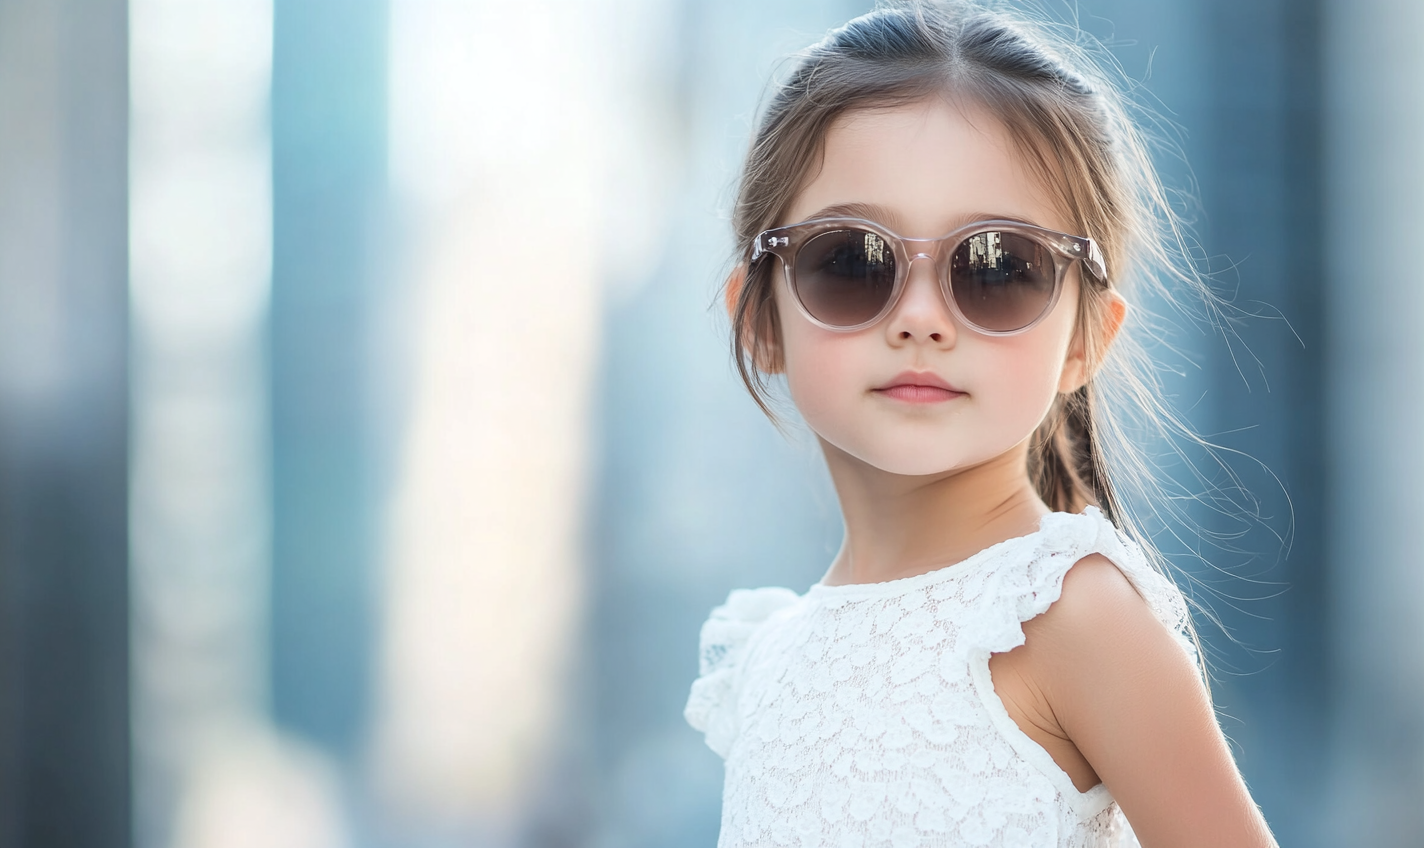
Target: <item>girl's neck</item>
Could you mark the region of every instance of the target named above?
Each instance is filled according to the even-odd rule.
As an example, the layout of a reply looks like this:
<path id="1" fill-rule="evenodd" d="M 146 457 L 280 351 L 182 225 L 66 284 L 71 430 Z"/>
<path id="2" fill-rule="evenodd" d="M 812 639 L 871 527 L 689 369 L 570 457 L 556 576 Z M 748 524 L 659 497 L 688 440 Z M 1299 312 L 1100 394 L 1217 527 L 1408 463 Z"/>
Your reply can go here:
<path id="1" fill-rule="evenodd" d="M 1050 512 L 1027 478 L 1027 443 L 975 467 L 937 475 L 912 477 L 886 473 L 821 442 L 840 502 L 845 524 L 843 546 L 821 583 L 828 585 L 883 582 L 928 572 L 963 560 L 996 543 L 1037 531 L 1041 517 Z"/>

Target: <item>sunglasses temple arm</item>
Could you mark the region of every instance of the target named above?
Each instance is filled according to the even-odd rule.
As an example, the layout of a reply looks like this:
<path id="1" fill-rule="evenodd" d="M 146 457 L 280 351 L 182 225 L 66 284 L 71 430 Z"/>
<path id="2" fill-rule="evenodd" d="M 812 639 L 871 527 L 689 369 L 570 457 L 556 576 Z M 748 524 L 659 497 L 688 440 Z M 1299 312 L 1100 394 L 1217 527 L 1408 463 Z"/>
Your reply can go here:
<path id="1" fill-rule="evenodd" d="M 1107 285 L 1107 277 L 1104 257 L 1095 240 L 1086 238 L 1087 246 L 1087 255 L 1085 259 L 1089 269 L 1099 282 Z"/>

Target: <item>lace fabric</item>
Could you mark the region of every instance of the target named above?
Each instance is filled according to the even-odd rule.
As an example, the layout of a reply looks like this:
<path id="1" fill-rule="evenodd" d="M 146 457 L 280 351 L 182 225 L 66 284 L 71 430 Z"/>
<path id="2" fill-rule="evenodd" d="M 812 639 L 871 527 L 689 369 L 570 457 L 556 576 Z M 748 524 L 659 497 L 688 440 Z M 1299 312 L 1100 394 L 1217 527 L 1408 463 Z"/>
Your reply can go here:
<path id="1" fill-rule="evenodd" d="M 1038 532 L 995 545 L 956 565 L 887 583 L 811 587 L 803 596 L 781 587 L 734 591 L 702 627 L 701 675 L 692 687 L 684 715 L 726 763 L 720 848 L 735 846 L 1072 846 L 1121 848 L 1138 844 L 1105 786 L 1080 793 L 1049 755 L 1018 728 L 991 687 L 989 656 L 1024 644 L 1023 622 L 1045 611 L 1060 596 L 1064 577 L 1075 562 L 1096 552 L 1115 563 L 1188 652 L 1186 605 L 1179 591 L 1094 507 L 1079 515 L 1057 513 L 1044 517 Z"/>

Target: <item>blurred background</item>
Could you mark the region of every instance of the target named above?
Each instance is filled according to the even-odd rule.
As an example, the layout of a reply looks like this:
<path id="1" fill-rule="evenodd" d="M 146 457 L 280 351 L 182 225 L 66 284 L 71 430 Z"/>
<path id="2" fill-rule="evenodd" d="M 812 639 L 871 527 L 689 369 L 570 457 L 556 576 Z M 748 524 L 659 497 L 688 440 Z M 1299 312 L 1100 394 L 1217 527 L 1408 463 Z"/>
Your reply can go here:
<path id="1" fill-rule="evenodd" d="M 722 763 L 681 719 L 704 617 L 734 587 L 780 584 L 803 590 L 823 573 L 839 542 L 838 508 L 809 438 L 775 433 L 734 379 L 717 291 L 728 264 L 731 184 L 767 81 L 791 53 L 870 5 L 860 0 L 0 0 L 0 848 L 391 848 L 714 845 L 719 814 Z M 1172 399 L 1201 431 L 1252 458 L 1233 463 L 1266 516 L 1224 550 L 1172 550 L 1225 629 L 1204 622 L 1224 726 L 1255 796 L 1284 846 L 1424 846 L 1424 556 L 1411 528 L 1424 510 L 1424 263 L 1424 4 L 1400 0 L 1047 0 L 1049 12 L 1104 41 L 1172 127 L 1159 164 L 1171 184 L 1188 192 L 1202 258 L 1250 317 L 1225 334 L 1185 327 Z M 1230 531 L 1197 503 L 1201 523 Z"/>

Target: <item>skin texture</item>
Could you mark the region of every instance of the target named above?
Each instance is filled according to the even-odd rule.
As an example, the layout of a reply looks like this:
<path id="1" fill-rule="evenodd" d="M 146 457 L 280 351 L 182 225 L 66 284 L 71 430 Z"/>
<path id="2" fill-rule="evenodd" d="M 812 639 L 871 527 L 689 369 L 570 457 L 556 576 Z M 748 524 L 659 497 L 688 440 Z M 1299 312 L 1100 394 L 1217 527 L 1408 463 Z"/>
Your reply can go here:
<path id="1" fill-rule="evenodd" d="M 1090 377 L 1080 338 L 1089 331 L 1109 342 L 1126 314 L 1121 298 L 1111 297 L 1106 327 L 1076 327 L 1079 275 L 1075 266 L 1053 311 L 1034 328 L 1013 337 L 989 337 L 960 326 L 943 300 L 930 261 L 912 263 L 905 293 L 891 314 L 874 326 L 851 333 L 823 330 L 801 316 L 779 276 L 775 294 L 782 336 L 774 342 L 793 400 L 820 443 L 842 506 L 846 530 L 843 546 L 822 581 L 828 585 L 885 581 L 941 568 L 1003 540 L 1033 532 L 1048 510 L 1026 477 L 1028 440 L 1059 392 L 1072 392 Z M 1081 791 L 1105 782 L 1146 847 L 1275 845 L 1226 748 L 1210 702 L 1193 664 L 1116 567 L 1096 554 L 1070 568 L 1060 601 L 1025 625 L 1026 645 L 990 659 L 995 688 L 1018 727 L 1047 751 Z M 822 166 L 813 172 L 779 225 L 820 217 L 845 204 L 905 237 L 933 238 L 979 218 L 1014 218 L 1068 233 L 1074 229 L 1043 187 L 1032 178 L 997 120 L 970 106 L 936 98 L 920 104 L 844 115 L 827 133 Z M 932 372 L 959 391 L 940 402 L 909 404 L 880 390 L 904 371 Z"/>

